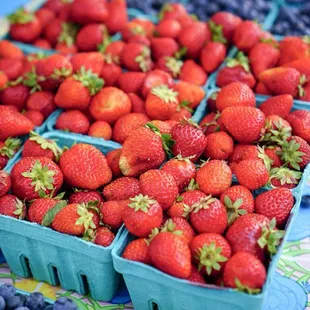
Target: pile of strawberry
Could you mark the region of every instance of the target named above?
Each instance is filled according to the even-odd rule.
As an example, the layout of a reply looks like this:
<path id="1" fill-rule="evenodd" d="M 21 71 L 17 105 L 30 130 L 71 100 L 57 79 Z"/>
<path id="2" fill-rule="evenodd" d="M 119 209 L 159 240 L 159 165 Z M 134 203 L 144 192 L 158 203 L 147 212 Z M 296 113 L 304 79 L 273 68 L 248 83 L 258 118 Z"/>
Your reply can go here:
<path id="1" fill-rule="evenodd" d="M 234 45 L 239 49 L 235 57 L 226 59 L 226 66 L 219 71 L 216 78 L 216 83 L 220 88 L 232 82 L 241 82 L 246 84 L 258 94 L 269 95 L 290 95 L 295 98 L 305 101 L 310 101 L 310 68 L 309 37 L 288 36 L 279 42 L 268 32 L 262 30 L 258 24 L 252 21 L 243 21 L 235 30 L 233 40 Z"/>

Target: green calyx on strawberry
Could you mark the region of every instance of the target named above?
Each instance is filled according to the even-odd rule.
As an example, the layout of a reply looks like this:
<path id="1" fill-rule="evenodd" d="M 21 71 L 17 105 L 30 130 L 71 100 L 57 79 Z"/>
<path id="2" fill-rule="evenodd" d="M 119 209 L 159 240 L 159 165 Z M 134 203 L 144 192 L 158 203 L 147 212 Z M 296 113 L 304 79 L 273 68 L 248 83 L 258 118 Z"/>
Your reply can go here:
<path id="1" fill-rule="evenodd" d="M 34 20 L 34 15 L 29 12 L 25 11 L 24 9 L 20 8 L 13 13 L 8 16 L 8 19 L 11 24 L 26 24 Z"/>
<path id="2" fill-rule="evenodd" d="M 187 47 L 184 47 L 184 46 L 180 48 L 174 55 L 175 59 L 179 60 L 181 59 L 186 55 L 187 51 Z"/>
<path id="3" fill-rule="evenodd" d="M 271 167 L 273 163 L 273 161 L 265 152 L 265 147 L 262 147 L 258 145 L 257 147 L 258 151 L 258 158 L 262 159 L 268 171 L 270 171 Z"/>
<path id="4" fill-rule="evenodd" d="M 62 23 L 61 28 L 62 26 L 62 30 L 57 40 L 61 43 L 65 43 L 66 45 L 70 47 L 74 44 L 76 36 L 78 31 L 78 27 L 76 24 L 69 22 L 67 23 Z"/>
<path id="5" fill-rule="evenodd" d="M 305 43 L 310 45 L 310 36 L 305 35 L 303 36 L 302 37 L 302 41 Z"/>
<path id="6" fill-rule="evenodd" d="M 160 11 L 158 15 L 159 20 L 163 19 L 163 18 L 165 14 L 165 12 L 169 12 L 173 10 L 173 8 L 167 3 L 165 4 L 164 4 Z"/>
<path id="7" fill-rule="evenodd" d="M 165 56 L 166 66 L 171 72 L 174 78 L 178 77 L 178 76 L 180 73 L 181 69 L 183 65 L 183 61 L 179 60 L 175 59 L 177 58 L 167 56 L 166 58 Z"/>
<path id="8" fill-rule="evenodd" d="M 103 35 L 103 39 L 101 43 L 97 45 L 97 48 L 99 52 L 104 53 L 105 53 L 106 50 L 109 45 L 111 44 L 112 40 L 108 33 L 107 28 L 103 25 L 102 24 Z"/>
<path id="9" fill-rule="evenodd" d="M 226 262 L 227 260 L 226 256 L 221 255 L 222 249 L 222 247 L 216 247 L 216 246 L 215 242 L 213 242 L 209 245 L 204 244 L 203 247 L 196 251 L 196 253 L 195 257 L 199 262 L 198 268 L 199 272 L 204 266 L 208 275 L 211 275 L 213 269 L 219 271 L 221 267 L 220 263 Z"/>
<path id="10" fill-rule="evenodd" d="M 244 215 L 248 212 L 240 207 L 242 206 L 243 200 L 242 198 L 239 198 L 234 202 L 233 203 L 229 196 L 226 195 L 224 198 L 224 203 L 227 209 L 228 217 L 228 224 L 231 225 L 239 216 Z"/>
<path id="11" fill-rule="evenodd" d="M 59 69 L 56 69 L 55 67 L 53 74 L 51 76 L 52 79 L 57 80 L 62 79 L 60 78 L 65 78 L 71 75 L 72 72 L 72 68 L 67 68 L 63 67 Z"/>
<path id="12" fill-rule="evenodd" d="M 130 32 L 134 35 L 138 35 L 145 36 L 146 34 L 145 30 L 142 26 L 137 24 L 138 25 L 136 25 L 130 29 Z"/>
<path id="13" fill-rule="evenodd" d="M 178 92 L 177 92 L 170 88 L 166 85 L 160 85 L 155 87 L 154 86 L 151 90 L 151 93 L 161 99 L 166 103 L 173 102 L 171 103 L 175 103 L 179 102 L 177 100 Z"/>
<path id="14" fill-rule="evenodd" d="M 86 71 L 84 66 L 82 66 L 78 73 L 74 74 L 73 77 L 76 80 L 81 82 L 89 91 L 91 96 L 93 96 L 99 92 L 102 88 L 104 84 L 104 80 L 98 77 L 98 75 L 93 73 L 91 69 L 90 69 Z"/>
<path id="15" fill-rule="evenodd" d="M 253 295 L 253 294 L 257 294 L 260 293 L 261 289 L 253 289 L 246 286 L 242 284 L 238 278 L 235 278 L 236 290 L 239 291 L 247 293 Z"/>
<path id="16" fill-rule="evenodd" d="M 151 51 L 150 50 L 148 47 L 144 46 L 142 51 L 140 55 L 139 55 L 135 58 L 135 62 L 137 62 L 138 63 L 140 68 L 143 72 L 147 72 L 149 68 L 150 60 Z"/>
<path id="17" fill-rule="evenodd" d="M 260 42 L 263 43 L 272 45 L 273 47 L 279 49 L 279 44 L 271 38 L 260 38 Z"/>
<path id="18" fill-rule="evenodd" d="M 88 235 L 86 236 L 90 236 L 94 235 L 94 230 L 96 230 L 96 226 L 94 222 L 93 221 L 93 215 L 92 213 L 88 211 L 88 209 L 86 205 L 82 203 L 78 206 L 77 211 L 78 215 L 80 216 L 78 220 L 77 220 L 75 224 L 78 225 L 83 225 L 84 227 L 84 234 Z"/>
<path id="19" fill-rule="evenodd" d="M 182 231 L 178 230 L 176 230 L 176 225 L 173 221 L 172 219 L 168 219 L 164 224 L 161 229 L 161 232 L 170 232 L 176 235 L 180 236 L 182 235 Z"/>
<path id="20" fill-rule="evenodd" d="M 275 255 L 277 251 L 277 247 L 280 243 L 285 234 L 285 231 L 276 229 L 276 220 L 274 217 L 269 223 L 269 224 L 263 226 L 262 229 L 262 233 L 261 237 L 257 241 L 259 245 L 262 249 L 266 248 L 267 252 L 271 255 Z"/>
<path id="21" fill-rule="evenodd" d="M 195 181 L 195 179 L 191 179 L 190 183 L 189 184 L 186 188 L 185 191 L 196 190 L 200 189 L 199 188 L 198 182 L 197 184 Z M 188 158 L 189 160 L 189 157 Z"/>
<path id="22" fill-rule="evenodd" d="M 273 142 L 280 144 L 280 145 L 285 141 L 291 136 L 291 127 L 287 126 L 285 126 L 281 120 L 267 120 L 265 125 L 262 131 L 262 136 L 261 141 L 274 143 Z M 272 128 L 276 127 L 275 128 L 275 129 Z"/>
<path id="23" fill-rule="evenodd" d="M 35 55 L 31 54 L 27 55 L 26 58 L 28 61 L 32 61 L 46 58 L 49 56 L 47 54 L 41 51 L 37 52 Z"/>
<path id="24" fill-rule="evenodd" d="M 14 210 L 13 214 L 17 215 L 19 219 L 23 219 L 25 216 L 25 210 L 23 202 L 17 198 L 16 197 L 15 212 Z"/>
<path id="25" fill-rule="evenodd" d="M 237 66 L 241 66 L 245 71 L 246 72 L 250 72 L 250 69 L 249 60 L 247 56 L 245 56 L 243 52 L 239 51 L 236 56 L 235 58 L 229 58 L 231 57 L 226 58 L 225 63 L 226 61 L 226 66 L 229 68 L 233 68 Z"/>
<path id="26" fill-rule="evenodd" d="M 40 192 L 40 191 L 44 192 L 47 190 L 53 190 L 54 188 L 53 184 L 54 180 L 53 176 L 55 175 L 55 171 L 49 170 L 50 169 L 46 166 L 41 166 L 43 165 L 39 162 L 41 161 L 36 160 L 35 164 L 31 170 L 31 171 L 22 173 L 22 176 L 26 178 L 30 178 L 32 180 L 31 185 L 35 187 L 34 188 L 35 192 Z"/>
<path id="27" fill-rule="evenodd" d="M 208 23 L 209 27 L 211 31 L 212 36 L 212 40 L 213 42 L 217 42 L 221 43 L 226 44 L 227 42 L 226 38 L 223 35 L 223 29 L 222 25 L 219 25 L 214 22 L 211 19 Z"/>
<path id="28" fill-rule="evenodd" d="M 41 226 L 45 226 L 47 227 L 51 225 L 55 217 L 63 208 L 67 206 L 67 201 L 63 200 L 60 200 L 54 207 L 48 210 L 44 216 L 41 224 L 43 225 Z"/>
<path id="29" fill-rule="evenodd" d="M 180 111 L 181 109 L 182 108 L 187 110 L 188 111 L 192 113 L 193 111 L 192 107 L 191 109 L 190 107 L 191 103 L 190 102 L 186 100 L 182 100 L 179 105 L 177 109 L 177 111 Z"/>
<path id="30" fill-rule="evenodd" d="M 120 63 L 120 57 L 118 56 L 114 56 L 114 57 L 109 53 L 103 55 L 106 57 L 104 59 L 106 64 L 110 64 L 114 63 L 119 65 Z"/>
<path id="31" fill-rule="evenodd" d="M 284 161 L 285 165 L 289 165 L 293 167 L 295 169 L 299 171 L 300 169 L 299 163 L 303 161 L 302 157 L 306 154 L 304 153 L 299 151 L 300 147 L 300 143 L 299 143 L 294 139 L 293 139 L 288 142 L 289 141 L 285 141 L 282 146 L 282 150 L 278 151 L 277 154 L 281 156 L 281 160 Z"/>
<path id="32" fill-rule="evenodd" d="M 36 72 L 34 65 L 31 70 L 32 71 L 27 72 L 24 77 L 22 81 L 24 85 L 30 88 L 30 93 L 34 93 L 34 92 L 42 90 L 42 88 L 39 83 L 40 81 L 44 81 L 45 79 L 46 78 L 42 76 L 38 76 Z"/>
<path id="33" fill-rule="evenodd" d="M 134 209 L 135 212 L 140 211 L 141 211 L 147 214 L 148 210 L 152 204 L 156 203 L 156 200 L 150 198 L 146 195 L 147 196 L 143 196 L 141 193 L 133 198 L 130 198 L 130 204 L 128 204 L 129 207 Z"/>
<path id="34" fill-rule="evenodd" d="M 303 87 L 308 81 L 306 75 L 305 76 L 304 74 L 300 76 L 300 79 L 298 87 L 298 93 L 299 97 L 301 97 L 305 96 L 306 93 L 304 87 Z"/>
<path id="35" fill-rule="evenodd" d="M 193 204 L 192 208 L 192 212 L 195 213 L 199 212 L 202 209 L 208 209 L 212 203 L 216 201 L 217 200 L 210 195 L 208 196 L 203 198 L 198 202 L 194 204 Z"/>
<path id="36" fill-rule="evenodd" d="M 13 157 L 18 149 L 20 148 L 22 143 L 21 140 L 20 140 L 16 138 L 9 138 L 4 142 L 4 146 L 0 148 L 0 156 L 5 156 L 9 158 L 9 159 Z"/>
<path id="37" fill-rule="evenodd" d="M 279 180 L 280 184 L 283 185 L 287 184 L 290 185 L 296 184 L 297 185 L 302 176 L 302 172 L 292 170 L 286 167 L 278 167 L 271 169 L 270 173 L 271 175 L 270 179 L 271 181 L 274 179 Z"/>
<path id="38" fill-rule="evenodd" d="M 62 150 L 57 144 L 56 142 L 52 140 L 48 140 L 44 138 L 36 133 L 32 131 L 31 130 L 29 140 L 32 141 L 33 141 L 40 145 L 40 147 L 44 150 L 48 149 L 52 151 L 55 156 L 56 159 L 58 160 L 63 151 Z"/>

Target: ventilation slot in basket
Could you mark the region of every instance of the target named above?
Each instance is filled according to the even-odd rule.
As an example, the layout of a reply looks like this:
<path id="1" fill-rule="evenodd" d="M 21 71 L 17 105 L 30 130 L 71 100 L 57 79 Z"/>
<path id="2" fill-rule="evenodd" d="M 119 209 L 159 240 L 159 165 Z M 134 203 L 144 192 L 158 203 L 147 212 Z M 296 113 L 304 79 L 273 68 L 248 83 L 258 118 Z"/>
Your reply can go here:
<path id="1" fill-rule="evenodd" d="M 58 286 L 60 283 L 59 275 L 57 267 L 56 267 L 52 265 L 50 265 L 49 268 L 51 280 L 51 284 L 54 286 Z"/>
<path id="2" fill-rule="evenodd" d="M 27 277 L 33 277 L 33 274 L 32 273 L 29 259 L 23 255 L 21 255 L 20 258 L 21 264 L 26 278 Z"/>
<path id="3" fill-rule="evenodd" d="M 85 295 L 89 293 L 90 292 L 88 280 L 86 276 L 87 275 L 81 274 L 80 275 L 80 280 L 81 294 Z"/>
<path id="4" fill-rule="evenodd" d="M 150 301 L 149 304 L 149 309 L 152 310 L 160 310 L 160 308 L 156 302 L 152 301 Z"/>

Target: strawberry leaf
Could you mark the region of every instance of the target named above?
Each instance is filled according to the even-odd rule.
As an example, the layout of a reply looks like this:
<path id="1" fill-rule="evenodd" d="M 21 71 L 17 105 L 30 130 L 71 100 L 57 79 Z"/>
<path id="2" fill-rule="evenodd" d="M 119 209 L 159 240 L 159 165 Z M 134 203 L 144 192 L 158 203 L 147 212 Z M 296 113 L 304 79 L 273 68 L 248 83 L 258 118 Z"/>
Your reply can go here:
<path id="1" fill-rule="evenodd" d="M 63 208 L 67 206 L 67 202 L 63 200 L 61 200 L 52 208 L 48 210 L 48 211 L 44 216 L 43 220 L 42 221 L 42 226 L 50 226 L 52 223 L 55 217 Z"/>

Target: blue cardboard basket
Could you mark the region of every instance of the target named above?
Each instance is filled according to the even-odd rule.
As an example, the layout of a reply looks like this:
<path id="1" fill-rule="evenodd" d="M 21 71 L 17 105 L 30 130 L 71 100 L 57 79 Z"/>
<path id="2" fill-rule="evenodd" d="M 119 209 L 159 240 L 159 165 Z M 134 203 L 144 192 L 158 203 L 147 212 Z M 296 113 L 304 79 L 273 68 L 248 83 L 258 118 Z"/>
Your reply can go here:
<path id="1" fill-rule="evenodd" d="M 261 309 L 264 298 L 276 271 L 277 264 L 282 252 L 283 246 L 286 241 L 299 208 L 301 199 L 297 193 L 293 193 L 295 200 L 295 205 L 292 210 L 286 226 L 286 233 L 277 253 L 273 258 L 268 269 L 268 275 L 265 284 L 261 293 L 257 295 L 251 295 L 226 288 L 222 288 L 211 285 L 200 285 L 189 283 L 188 281 L 176 278 L 164 273 L 153 267 L 141 263 L 123 259 L 121 255 L 126 246 L 133 238 L 126 229 L 124 229 L 112 252 L 114 266 L 117 271 L 122 274 L 130 294 L 135 310 L 151 310 L 155 309 L 164 310 L 193 310 L 203 310 L 207 309 L 218 310 L 257 310 Z"/>
<path id="2" fill-rule="evenodd" d="M 37 224 L 15 219 L 11 217 L 4 216 L 0 216 L 0 247 L 7 262 L 13 273 L 26 278 L 31 276 L 38 281 L 43 281 L 55 286 L 59 284 L 66 290 L 74 290 L 81 294 L 89 294 L 94 300 L 106 301 L 110 300 L 116 293 L 119 281 L 119 275 L 114 271 L 111 255 L 111 251 L 120 235 L 122 229 L 119 230 L 113 243 L 108 247 L 101 247 L 76 237 L 59 233 L 51 229 Z M 116 148 L 114 144 L 106 143 L 96 143 L 87 137 L 77 137 L 63 133 L 50 132 L 42 135 L 46 138 L 56 140 L 60 147 L 69 147 L 76 143 L 86 143 L 94 145 L 104 153 L 106 153 Z M 5 170 L 10 172 L 14 163 L 7 166 Z"/>

